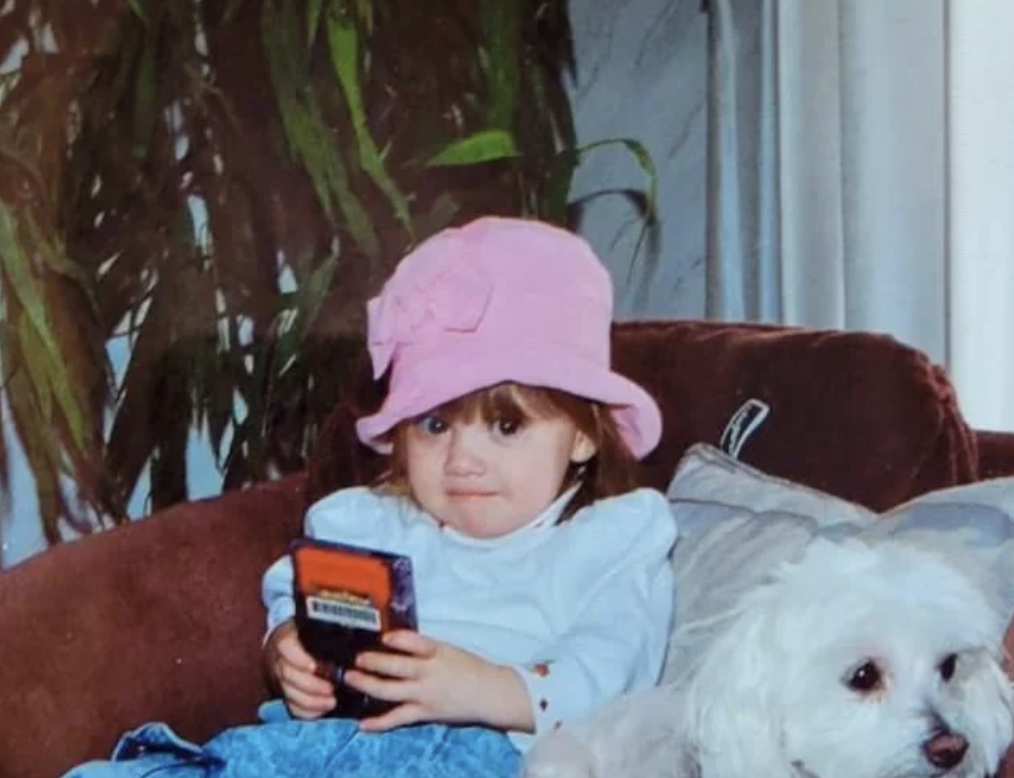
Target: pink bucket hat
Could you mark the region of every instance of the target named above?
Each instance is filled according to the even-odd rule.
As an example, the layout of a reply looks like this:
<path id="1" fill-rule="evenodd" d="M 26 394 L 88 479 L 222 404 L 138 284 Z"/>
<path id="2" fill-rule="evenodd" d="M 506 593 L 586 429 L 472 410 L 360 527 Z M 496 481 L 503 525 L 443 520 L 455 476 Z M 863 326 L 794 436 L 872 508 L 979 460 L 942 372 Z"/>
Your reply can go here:
<path id="1" fill-rule="evenodd" d="M 483 217 L 460 228 L 446 229 L 425 241 L 403 259 L 379 296 L 368 303 L 368 344 L 376 379 L 392 368 L 387 398 L 378 412 L 357 421 L 359 440 L 385 454 L 391 445 L 382 439 L 395 425 L 469 393 L 504 382 L 553 388 L 609 405 L 622 436 L 636 458 L 643 457 L 657 445 L 661 434 L 661 415 L 657 404 L 641 387 L 611 370 L 610 349 L 613 295 L 609 274 L 584 239 L 559 228 L 531 220 Z"/>

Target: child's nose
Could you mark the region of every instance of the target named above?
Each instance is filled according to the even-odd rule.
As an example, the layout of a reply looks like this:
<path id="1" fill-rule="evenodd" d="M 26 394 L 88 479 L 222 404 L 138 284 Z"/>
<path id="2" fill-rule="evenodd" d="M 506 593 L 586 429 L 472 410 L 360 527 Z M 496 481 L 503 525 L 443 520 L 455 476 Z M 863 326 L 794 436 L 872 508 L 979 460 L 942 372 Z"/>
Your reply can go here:
<path id="1" fill-rule="evenodd" d="M 480 439 L 472 424 L 467 426 L 453 427 L 450 431 L 450 437 L 445 464 L 445 469 L 448 474 L 457 475 L 470 475 L 482 472 L 483 464 L 479 450 Z"/>

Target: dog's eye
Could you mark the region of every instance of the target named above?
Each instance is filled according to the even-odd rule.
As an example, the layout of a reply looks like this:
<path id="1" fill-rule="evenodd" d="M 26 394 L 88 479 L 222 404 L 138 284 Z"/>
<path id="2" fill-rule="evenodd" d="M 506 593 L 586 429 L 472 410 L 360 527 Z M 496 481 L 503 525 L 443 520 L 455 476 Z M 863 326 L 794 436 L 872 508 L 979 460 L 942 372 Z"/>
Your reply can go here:
<path id="1" fill-rule="evenodd" d="M 958 661 L 957 655 L 952 653 L 945 657 L 938 667 L 939 672 L 944 682 L 948 682 L 953 677 L 956 667 L 957 659 Z"/>
<path id="2" fill-rule="evenodd" d="M 881 671 L 875 662 L 871 660 L 865 662 L 857 668 L 846 681 L 846 685 L 852 690 L 863 693 L 868 693 L 879 689 L 882 685 L 883 680 Z"/>

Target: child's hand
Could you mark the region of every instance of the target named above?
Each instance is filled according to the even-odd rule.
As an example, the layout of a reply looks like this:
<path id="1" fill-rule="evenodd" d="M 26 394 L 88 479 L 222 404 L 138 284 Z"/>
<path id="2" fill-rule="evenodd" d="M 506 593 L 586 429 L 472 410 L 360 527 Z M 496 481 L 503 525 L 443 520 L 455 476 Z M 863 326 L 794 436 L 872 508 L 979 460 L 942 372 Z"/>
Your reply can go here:
<path id="1" fill-rule="evenodd" d="M 402 703 L 383 715 L 362 720 L 360 725 L 363 730 L 380 731 L 419 722 L 474 723 L 507 730 L 534 731 L 534 724 L 527 689 L 518 675 L 508 667 L 492 664 L 471 653 L 408 630 L 398 630 L 384 635 L 384 646 L 405 653 L 365 652 L 357 657 L 355 668 L 345 672 L 344 681 L 350 687 L 382 700 Z"/>
<path id="2" fill-rule="evenodd" d="M 334 708 L 336 704 L 335 691 L 332 683 L 314 674 L 317 667 L 316 660 L 308 654 L 300 642 L 296 630 L 295 622 L 290 620 L 278 626 L 271 634 L 265 646 L 266 658 L 270 674 L 281 692 L 291 716 L 303 719 L 312 719 L 320 717 Z"/>

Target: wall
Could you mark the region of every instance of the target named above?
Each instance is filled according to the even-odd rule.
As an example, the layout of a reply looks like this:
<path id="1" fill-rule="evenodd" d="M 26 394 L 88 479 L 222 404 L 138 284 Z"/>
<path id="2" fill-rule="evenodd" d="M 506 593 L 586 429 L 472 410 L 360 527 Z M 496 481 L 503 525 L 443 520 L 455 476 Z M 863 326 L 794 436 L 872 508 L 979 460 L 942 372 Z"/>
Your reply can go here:
<path id="1" fill-rule="evenodd" d="M 643 317 L 692 318 L 704 316 L 704 282 L 708 40 L 708 19 L 699 0 L 570 0 L 578 73 L 571 94 L 579 136 L 582 144 L 612 137 L 630 137 L 646 145 L 657 169 L 659 229 L 650 253 L 642 250 L 632 268 L 631 261 L 641 228 L 634 208 L 620 195 L 598 196 L 585 207 L 581 230 L 610 266 L 617 292 L 617 315 L 621 318 Z M 603 189 L 643 188 L 645 178 L 634 159 L 620 149 L 593 152 L 579 171 L 571 194 L 576 197 Z"/>

